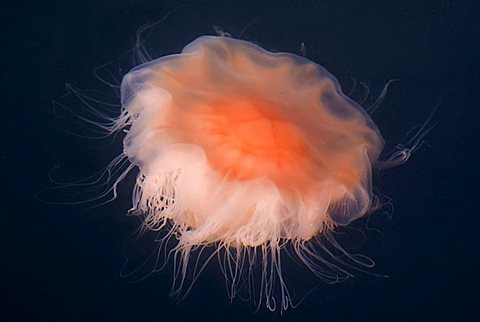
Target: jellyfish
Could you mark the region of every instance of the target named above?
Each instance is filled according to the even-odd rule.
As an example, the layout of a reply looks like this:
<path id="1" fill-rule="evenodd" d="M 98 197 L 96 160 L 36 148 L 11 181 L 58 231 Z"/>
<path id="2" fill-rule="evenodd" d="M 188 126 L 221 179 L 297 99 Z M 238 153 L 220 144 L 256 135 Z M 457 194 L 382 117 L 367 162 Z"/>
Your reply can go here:
<path id="1" fill-rule="evenodd" d="M 282 250 L 291 245 L 298 260 L 321 278 L 338 280 L 340 275 L 348 274 L 341 261 L 327 247 L 323 247 L 324 255 L 311 242 L 325 236 L 346 259 L 368 266 L 342 249 L 330 236 L 333 230 L 365 215 L 372 206 L 374 198 L 371 185 L 372 168 L 377 162 L 385 143 L 378 129 L 366 111 L 343 93 L 336 78 L 323 67 L 305 58 L 290 53 L 270 52 L 251 42 L 223 36 L 201 36 L 189 44 L 179 53 L 158 58 L 137 66 L 124 76 L 121 85 L 121 114 L 114 120 L 110 132 L 125 131 L 122 156 L 130 162 L 129 170 L 137 167 L 138 174 L 133 192 L 131 213 L 142 215 L 142 228 L 147 231 L 166 231 L 164 239 L 172 238 L 177 241 L 173 250 L 178 286 L 183 284 L 191 254 L 199 249 L 211 246 L 224 256 L 219 262 L 226 277 L 231 284 L 230 295 L 234 298 L 244 270 L 250 271 L 259 256 L 261 268 L 260 297 L 269 309 L 285 309 L 293 304 L 282 270 Z M 393 156 L 382 164 L 395 164 L 407 157 L 403 154 Z"/>

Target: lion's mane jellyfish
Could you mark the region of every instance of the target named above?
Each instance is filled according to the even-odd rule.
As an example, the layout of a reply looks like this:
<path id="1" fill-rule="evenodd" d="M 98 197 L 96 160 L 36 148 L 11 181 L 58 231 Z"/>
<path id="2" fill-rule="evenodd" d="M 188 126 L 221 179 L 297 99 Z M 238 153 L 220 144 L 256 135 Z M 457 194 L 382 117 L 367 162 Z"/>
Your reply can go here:
<path id="1" fill-rule="evenodd" d="M 376 126 L 362 107 L 344 95 L 336 78 L 321 66 L 294 54 L 269 52 L 250 42 L 226 37 L 202 36 L 186 46 L 180 54 L 166 56 L 140 65 L 125 75 L 121 85 L 122 113 L 115 121 L 112 131 L 125 130 L 124 155 L 139 172 L 133 195 L 133 213 L 143 215 L 143 229 L 155 231 L 167 230 L 166 238 L 175 238 L 177 243 L 173 251 L 177 260 L 177 284 L 182 285 L 191 252 L 199 248 L 212 245 L 224 256 L 219 262 L 231 285 L 230 294 L 234 296 L 244 270 L 250 271 L 258 256 L 261 263 L 261 285 L 257 289 L 262 301 L 272 310 L 279 306 L 284 310 L 292 303 L 281 269 L 281 252 L 288 244 L 298 259 L 319 277 L 335 281 L 348 273 L 341 265 L 349 260 L 364 265 L 370 265 L 343 251 L 330 235 L 332 230 L 366 214 L 372 205 L 371 170 L 383 147 L 383 140 Z M 318 251 L 313 241 L 322 236 L 331 242 L 344 259 L 337 258 L 332 249 L 324 245 Z"/>

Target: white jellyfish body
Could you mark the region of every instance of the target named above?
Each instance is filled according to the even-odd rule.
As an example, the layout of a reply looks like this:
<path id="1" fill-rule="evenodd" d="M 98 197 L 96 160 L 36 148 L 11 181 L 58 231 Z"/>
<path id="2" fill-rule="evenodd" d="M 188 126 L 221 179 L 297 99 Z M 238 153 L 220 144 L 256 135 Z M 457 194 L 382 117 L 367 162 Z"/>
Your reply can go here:
<path id="1" fill-rule="evenodd" d="M 179 240 L 176 249 L 182 262 L 180 271 L 185 270 L 190 251 L 198 246 L 213 245 L 224 249 L 233 261 L 243 262 L 245 254 L 256 249 L 262 250 L 265 279 L 279 278 L 282 292 L 282 309 L 289 305 L 288 293 L 282 277 L 279 255 L 285 242 L 292 242 L 302 262 L 316 271 L 315 254 L 304 244 L 316 236 L 327 233 L 339 225 L 345 225 L 365 214 L 372 203 L 371 166 L 376 162 L 383 147 L 383 140 L 372 120 L 362 108 L 343 94 L 336 79 L 322 67 L 304 58 L 285 53 L 271 53 L 249 42 L 223 37 L 203 36 L 192 42 L 180 54 L 163 57 L 138 66 L 125 76 L 122 83 L 122 112 L 115 125 L 115 130 L 129 129 L 124 141 L 124 154 L 139 170 L 133 201 L 133 211 L 144 215 L 144 228 L 151 230 L 170 229 L 170 235 Z M 272 307 L 272 284 L 264 281 L 261 292 L 267 305 Z M 328 267 L 334 273 L 336 265 Z M 230 271 L 230 279 L 236 279 Z"/>

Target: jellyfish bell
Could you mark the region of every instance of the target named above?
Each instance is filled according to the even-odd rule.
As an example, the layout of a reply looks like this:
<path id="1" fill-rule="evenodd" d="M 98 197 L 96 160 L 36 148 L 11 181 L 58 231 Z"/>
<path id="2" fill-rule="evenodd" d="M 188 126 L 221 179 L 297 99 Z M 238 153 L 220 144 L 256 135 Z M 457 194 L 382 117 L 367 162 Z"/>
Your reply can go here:
<path id="1" fill-rule="evenodd" d="M 318 236 L 328 236 L 331 231 L 365 215 L 372 205 L 371 170 L 385 145 L 376 125 L 361 106 L 344 95 L 336 78 L 321 66 L 291 53 L 271 53 L 247 41 L 221 36 L 201 36 L 186 46 L 180 54 L 165 56 L 137 66 L 124 76 L 121 86 L 121 115 L 113 120 L 112 132 L 125 130 L 123 154 L 139 172 L 133 194 L 132 212 L 143 215 L 143 229 L 152 231 L 169 230 L 165 238 L 175 237 L 178 242 L 174 250 L 180 261 L 178 277 L 184 278 L 190 253 L 199 247 L 213 245 L 235 264 L 223 270 L 227 278 L 235 285 L 244 265 L 253 265 L 249 253 L 260 249 L 263 268 L 260 294 L 269 308 L 273 308 L 274 286 L 273 279 L 277 279 L 281 294 L 281 308 L 286 309 L 291 303 L 281 269 L 280 254 L 287 243 L 292 244 L 299 259 L 318 276 L 338 279 L 337 274 L 346 274 L 338 258 L 331 263 L 307 243 Z M 399 163 L 403 156 L 397 155 L 383 162 L 388 165 Z"/>

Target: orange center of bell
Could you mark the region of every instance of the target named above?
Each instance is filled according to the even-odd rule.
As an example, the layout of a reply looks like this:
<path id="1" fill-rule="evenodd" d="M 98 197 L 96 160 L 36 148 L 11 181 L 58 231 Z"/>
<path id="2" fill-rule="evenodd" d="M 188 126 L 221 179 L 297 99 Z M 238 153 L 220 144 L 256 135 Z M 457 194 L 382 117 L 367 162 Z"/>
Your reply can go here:
<path id="1" fill-rule="evenodd" d="M 205 126 L 201 128 L 201 133 L 197 133 L 196 141 L 204 147 L 208 159 L 212 167 L 228 178 L 244 180 L 267 176 L 276 181 L 290 176 L 305 166 L 308 152 L 304 139 L 294 126 L 274 112 L 274 107 L 269 104 L 254 104 L 244 101 L 238 101 L 233 103 L 210 109 L 213 113 L 202 113 L 203 122 Z"/>

